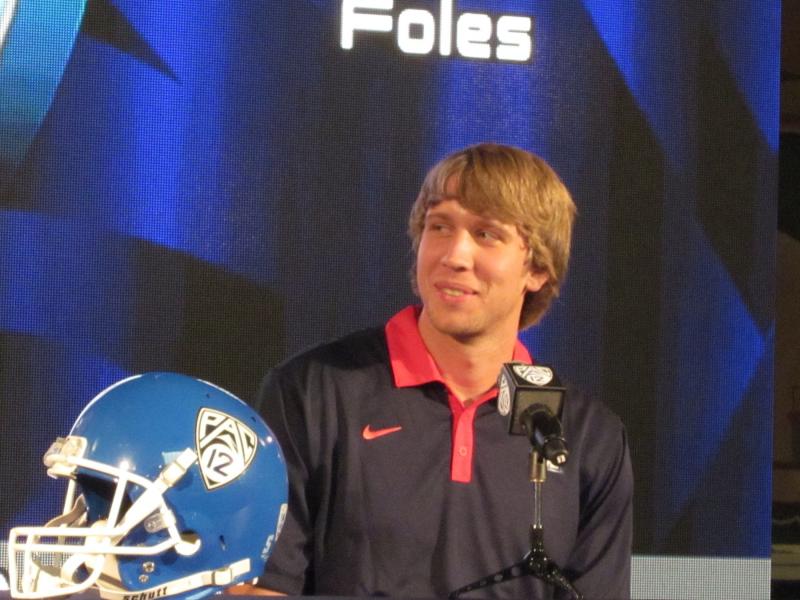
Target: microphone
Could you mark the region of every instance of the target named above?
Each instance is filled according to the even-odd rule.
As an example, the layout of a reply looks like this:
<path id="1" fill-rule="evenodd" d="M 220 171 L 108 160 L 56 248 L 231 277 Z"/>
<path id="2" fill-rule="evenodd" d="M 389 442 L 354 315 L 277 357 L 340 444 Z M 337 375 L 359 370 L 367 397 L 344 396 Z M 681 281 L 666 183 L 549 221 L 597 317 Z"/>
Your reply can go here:
<path id="1" fill-rule="evenodd" d="M 498 380 L 498 412 L 506 419 L 508 431 L 511 435 L 525 435 L 530 441 L 533 447 L 547 460 L 559 466 L 565 464 L 569 454 L 559 418 L 565 390 L 551 368 L 541 365 L 530 365 L 523 363 L 513 362 L 503 364 Z"/>

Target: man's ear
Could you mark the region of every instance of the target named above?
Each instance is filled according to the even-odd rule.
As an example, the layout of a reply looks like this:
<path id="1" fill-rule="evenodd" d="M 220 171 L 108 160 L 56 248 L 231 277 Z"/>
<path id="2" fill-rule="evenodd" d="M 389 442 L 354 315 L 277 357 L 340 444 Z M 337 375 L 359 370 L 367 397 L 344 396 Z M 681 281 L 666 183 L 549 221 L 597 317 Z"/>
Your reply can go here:
<path id="1" fill-rule="evenodd" d="M 545 270 L 529 270 L 527 277 L 526 286 L 527 292 L 538 292 L 547 282 L 549 278 Z"/>

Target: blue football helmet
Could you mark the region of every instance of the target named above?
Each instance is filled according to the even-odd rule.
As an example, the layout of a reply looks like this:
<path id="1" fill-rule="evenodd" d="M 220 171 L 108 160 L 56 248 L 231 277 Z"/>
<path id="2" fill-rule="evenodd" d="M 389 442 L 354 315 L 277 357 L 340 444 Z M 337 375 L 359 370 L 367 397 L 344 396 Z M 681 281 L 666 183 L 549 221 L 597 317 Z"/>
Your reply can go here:
<path id="1" fill-rule="evenodd" d="M 93 587 L 102 597 L 115 600 L 146 600 L 167 596 L 195 600 L 259 576 L 279 534 L 287 510 L 287 475 L 284 460 L 276 439 L 258 414 L 235 396 L 207 382 L 172 373 L 150 373 L 125 379 L 104 390 L 81 412 L 67 437 L 57 439 L 43 458 L 49 476 L 69 479 L 63 514 L 41 527 L 19 527 L 12 529 L 9 542 L 9 576 L 13 598 L 38 598 L 73 594 Z"/>

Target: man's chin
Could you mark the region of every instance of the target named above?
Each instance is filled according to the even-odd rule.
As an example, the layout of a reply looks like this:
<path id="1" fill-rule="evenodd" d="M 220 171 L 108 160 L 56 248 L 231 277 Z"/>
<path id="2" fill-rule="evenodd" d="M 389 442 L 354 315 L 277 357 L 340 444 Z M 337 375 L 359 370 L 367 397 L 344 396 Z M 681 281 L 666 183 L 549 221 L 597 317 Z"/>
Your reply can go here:
<path id="1" fill-rule="evenodd" d="M 473 321 L 465 319 L 451 318 L 435 319 L 431 320 L 433 327 L 440 333 L 453 338 L 461 342 L 467 342 L 482 334 L 482 327 Z"/>

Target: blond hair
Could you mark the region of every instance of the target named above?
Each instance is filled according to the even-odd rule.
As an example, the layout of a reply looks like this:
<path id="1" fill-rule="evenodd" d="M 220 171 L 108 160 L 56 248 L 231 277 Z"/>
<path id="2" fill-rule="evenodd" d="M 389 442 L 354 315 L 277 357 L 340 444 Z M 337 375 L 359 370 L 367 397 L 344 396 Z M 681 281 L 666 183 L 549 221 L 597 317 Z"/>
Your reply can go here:
<path id="1" fill-rule="evenodd" d="M 447 183 L 455 176 L 458 185 L 457 198 L 460 204 L 471 212 L 515 225 L 528 248 L 530 267 L 533 271 L 547 273 L 548 279 L 539 292 L 530 292 L 526 295 L 520 317 L 520 330 L 530 326 L 541 319 L 558 293 L 566 273 L 570 249 L 572 224 L 577 211 L 568 191 L 552 168 L 541 158 L 529 152 L 515 147 L 490 143 L 482 143 L 450 154 L 433 167 L 426 176 L 410 214 L 409 231 L 415 255 L 418 249 L 428 209 L 447 197 Z M 412 274 L 412 281 L 416 289 L 416 281 Z"/>

